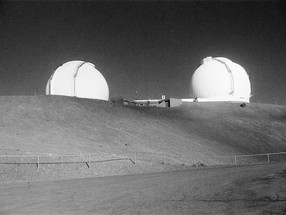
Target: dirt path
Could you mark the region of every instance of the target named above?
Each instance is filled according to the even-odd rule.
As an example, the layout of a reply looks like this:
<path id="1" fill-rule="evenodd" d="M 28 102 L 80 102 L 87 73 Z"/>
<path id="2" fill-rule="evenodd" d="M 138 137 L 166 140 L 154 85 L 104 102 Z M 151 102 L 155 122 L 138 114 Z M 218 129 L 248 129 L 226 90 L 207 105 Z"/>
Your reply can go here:
<path id="1" fill-rule="evenodd" d="M 0 185 L 0 214 L 272 214 L 286 214 L 286 164 L 270 164 L 268 165 L 245 166 L 239 167 L 209 168 L 181 171 L 136 175 L 93 178 L 68 180 L 49 182 L 41 182 L 10 184 Z"/>

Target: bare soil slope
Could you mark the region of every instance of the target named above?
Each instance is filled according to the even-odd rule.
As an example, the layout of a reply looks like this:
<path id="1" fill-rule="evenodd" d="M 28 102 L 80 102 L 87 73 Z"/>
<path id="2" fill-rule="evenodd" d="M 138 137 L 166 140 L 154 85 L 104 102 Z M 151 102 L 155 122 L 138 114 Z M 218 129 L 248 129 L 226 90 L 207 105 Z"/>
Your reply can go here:
<path id="1" fill-rule="evenodd" d="M 161 153 L 174 156 L 179 160 L 192 159 L 191 157 L 263 153 L 286 151 L 286 107 L 262 104 L 250 104 L 243 109 L 239 104 L 221 103 L 192 103 L 173 108 L 132 107 L 103 101 L 79 99 L 59 96 L 18 96 L 16 97 L 0 97 L 0 154 L 51 153 L 61 154 L 110 153 L 118 155 L 127 155 L 135 152 L 148 153 Z M 153 174 L 88 178 L 95 176 L 135 173 L 176 169 L 176 165 L 156 165 L 137 162 L 135 165 L 124 162 L 100 163 L 92 164 L 89 169 L 84 164 L 65 167 L 61 165 L 41 165 L 39 171 L 32 165 L 0 165 L 0 213 L 11 214 L 19 213 L 36 214 L 179 214 L 285 214 L 285 163 L 270 164 L 265 166 L 249 166 L 225 168 L 209 168 L 186 171 L 179 171 Z M 83 177 L 86 179 L 55 181 L 56 179 L 73 178 Z M 27 181 L 23 183 L 12 183 L 16 181 Z M 201 163 L 205 158 L 201 157 Z"/>
<path id="2" fill-rule="evenodd" d="M 100 215 L 107 214 L 173 214 L 216 214 L 282 214 L 286 214 L 286 187 L 285 180 L 286 175 L 285 164 L 274 164 L 251 166 L 242 166 L 223 168 L 208 168 L 184 171 L 179 171 L 150 174 L 105 177 L 82 179 L 77 179 L 47 182 L 39 182 L 23 183 L 7 185 L 0 185 L 0 214 L 96 214 Z"/>
<path id="3" fill-rule="evenodd" d="M 262 104 L 250 104 L 243 109 L 239 104 L 221 103 L 196 103 L 184 104 L 178 108 L 130 107 L 103 101 L 82 99 L 57 96 L 16 96 L 14 97 L 0 97 L 0 154 L 7 153 L 11 154 L 25 152 L 54 153 L 93 153 L 104 152 L 120 154 L 124 154 L 137 151 L 142 152 L 162 153 L 180 157 L 188 157 L 206 155 L 227 155 L 286 151 L 286 107 Z"/>

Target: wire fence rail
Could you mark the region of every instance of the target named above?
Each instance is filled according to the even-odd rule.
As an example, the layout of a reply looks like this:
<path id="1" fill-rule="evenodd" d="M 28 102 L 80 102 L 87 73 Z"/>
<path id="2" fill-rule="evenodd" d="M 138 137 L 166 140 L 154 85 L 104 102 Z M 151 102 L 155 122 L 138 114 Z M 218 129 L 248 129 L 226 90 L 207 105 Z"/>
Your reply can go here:
<path id="1" fill-rule="evenodd" d="M 106 162 L 125 161 L 129 161 L 134 164 L 136 164 L 135 163 L 132 158 L 120 156 L 118 156 L 114 154 L 106 154 L 108 153 L 102 154 L 49 154 L 42 153 L 38 154 L 34 154 L 16 155 L 0 155 L 0 164 L 35 164 L 37 167 L 38 172 L 40 168 L 40 165 L 51 164 L 81 164 L 81 163 L 85 164 L 89 168 L 92 163 L 101 162 Z"/>
<path id="2" fill-rule="evenodd" d="M 33 164 L 37 166 L 37 170 L 39 171 L 40 165 L 51 164 L 85 164 L 89 168 L 91 164 L 95 163 L 104 162 L 112 162 L 127 161 L 133 164 L 135 164 L 140 161 L 166 165 L 166 164 L 177 165 L 182 165 L 189 166 L 201 164 L 206 166 L 221 165 L 235 165 L 256 164 L 269 163 L 282 162 L 286 162 L 286 152 L 267 153 L 261 154 L 234 155 L 232 156 L 211 156 L 189 157 L 178 157 L 170 155 L 157 153 L 145 152 L 136 152 L 127 154 L 123 155 L 119 155 L 106 153 L 96 154 L 50 154 L 42 153 L 38 154 L 10 155 L 0 155 L 0 164 L 4 165 L 15 164 Z"/>

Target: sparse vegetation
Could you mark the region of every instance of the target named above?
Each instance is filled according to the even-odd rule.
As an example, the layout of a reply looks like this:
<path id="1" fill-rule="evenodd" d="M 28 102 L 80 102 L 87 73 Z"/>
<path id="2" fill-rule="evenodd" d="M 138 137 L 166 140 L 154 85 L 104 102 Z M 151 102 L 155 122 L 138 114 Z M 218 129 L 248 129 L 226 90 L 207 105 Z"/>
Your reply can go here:
<path id="1" fill-rule="evenodd" d="M 208 166 L 202 163 L 198 162 L 194 164 L 193 163 L 192 167 L 203 167 Z"/>

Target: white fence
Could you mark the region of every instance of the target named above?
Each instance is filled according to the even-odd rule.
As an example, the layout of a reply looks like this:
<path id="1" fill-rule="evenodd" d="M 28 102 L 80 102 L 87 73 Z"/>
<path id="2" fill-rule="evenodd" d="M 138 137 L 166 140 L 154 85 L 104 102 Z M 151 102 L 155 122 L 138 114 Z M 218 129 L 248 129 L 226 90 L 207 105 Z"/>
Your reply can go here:
<path id="1" fill-rule="evenodd" d="M 180 165 L 191 166 L 200 164 L 208 166 L 219 165 L 241 165 L 265 163 L 286 162 L 286 152 L 269 153 L 261 154 L 238 155 L 230 156 L 212 156 L 190 157 L 177 157 L 169 155 L 156 153 L 142 152 L 134 152 L 127 155 L 119 155 L 106 153 L 96 154 L 68 154 L 64 155 L 54 154 L 47 154 L 43 153 L 39 154 L 11 155 L 0 155 L 0 164 L 4 165 L 7 164 L 33 164 L 37 165 L 37 170 L 40 170 L 40 165 L 49 164 L 75 164 L 84 163 L 89 168 L 92 163 L 104 162 L 129 161 L 133 164 L 135 164 L 140 161 L 154 163 L 152 164 L 173 165 Z"/>
<path id="2" fill-rule="evenodd" d="M 149 161 L 147 162 L 154 163 L 169 164 L 190 166 L 200 164 L 208 166 L 219 165 L 241 165 L 254 164 L 267 163 L 282 162 L 286 162 L 286 152 L 269 153 L 259 154 L 238 155 L 230 156 L 211 156 L 189 157 L 178 157 L 162 154 L 150 153 L 140 152 L 136 152 L 135 154 L 134 163 L 138 160 Z"/>

